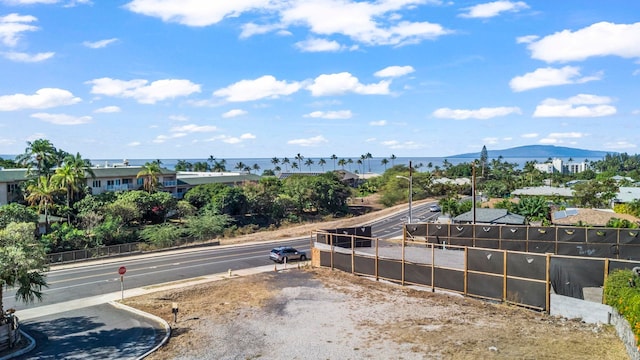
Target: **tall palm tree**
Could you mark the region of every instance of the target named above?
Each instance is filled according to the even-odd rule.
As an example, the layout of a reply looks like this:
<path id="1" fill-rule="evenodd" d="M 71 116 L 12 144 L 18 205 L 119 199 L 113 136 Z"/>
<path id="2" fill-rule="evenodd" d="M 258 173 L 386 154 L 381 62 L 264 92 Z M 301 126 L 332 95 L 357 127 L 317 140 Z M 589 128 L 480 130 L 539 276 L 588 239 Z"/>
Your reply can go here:
<path id="1" fill-rule="evenodd" d="M 330 158 L 330 159 L 334 161 L 333 162 L 334 172 L 336 169 L 336 160 L 339 158 L 334 154 L 332 154 Z"/>
<path id="2" fill-rule="evenodd" d="M 257 163 L 254 163 L 252 167 L 252 169 L 256 171 L 256 175 L 258 173 L 261 168 Z"/>
<path id="3" fill-rule="evenodd" d="M 219 172 L 225 172 L 227 171 L 226 166 L 226 161 L 227 160 L 223 159 L 219 161 L 216 160 L 212 168 L 212 171 Z"/>
<path id="4" fill-rule="evenodd" d="M 320 158 L 318 162 L 318 165 L 321 166 L 323 173 L 324 171 L 324 166 L 326 163 L 326 161 L 322 158 Z"/>
<path id="5" fill-rule="evenodd" d="M 338 161 L 338 165 L 342 167 L 343 171 L 344 169 L 344 168 L 347 163 L 347 161 L 343 158 Z"/>
<path id="6" fill-rule="evenodd" d="M 356 161 L 356 162 L 358 165 L 358 171 L 360 170 L 360 166 L 361 164 L 363 168 L 363 172 L 362 172 L 364 175 L 364 160 L 361 158 Z"/>
<path id="7" fill-rule="evenodd" d="M 302 162 L 302 161 L 304 158 L 304 156 L 299 153 L 295 156 L 295 160 L 299 161 L 298 162 L 298 167 L 301 168 Z"/>
<path id="8" fill-rule="evenodd" d="M 37 206 L 39 213 L 43 213 L 45 217 L 45 225 L 47 232 L 49 227 L 49 210 L 54 203 L 54 196 L 62 189 L 53 183 L 52 183 L 48 177 L 44 176 L 40 176 L 38 180 L 30 183 L 27 187 L 27 194 L 25 199 L 31 206 Z"/>
<path id="9" fill-rule="evenodd" d="M 392 167 L 395 166 L 395 161 L 397 158 L 393 153 L 390 158 L 391 160 Z"/>
<path id="10" fill-rule="evenodd" d="M 351 164 L 353 164 L 353 161 L 350 157 L 348 160 L 347 158 L 347 163 L 349 166 L 349 171 L 351 171 Z"/>
<path id="11" fill-rule="evenodd" d="M 58 188 L 66 190 L 66 204 L 68 210 L 71 206 L 71 200 L 74 193 L 80 190 L 80 186 L 78 179 L 77 172 L 75 172 L 71 164 L 66 163 L 61 167 L 57 168 L 55 172 L 51 177 L 50 180 L 53 185 Z M 70 214 L 71 213 L 67 212 L 67 222 L 70 223 Z"/>
<path id="12" fill-rule="evenodd" d="M 208 164 L 209 162 L 209 169 L 213 169 L 212 168 L 216 160 L 216 158 L 212 155 L 211 154 L 207 160 Z"/>
<path id="13" fill-rule="evenodd" d="M 150 193 L 154 192 L 158 188 L 159 184 L 158 176 L 162 173 L 159 163 L 155 161 L 150 163 L 149 162 L 145 163 L 141 170 L 137 174 L 136 178 L 143 178 L 144 180 L 143 188 Z"/>
<path id="14" fill-rule="evenodd" d="M 368 171 L 371 172 L 371 162 L 370 162 L 373 157 L 371 153 L 367 152 L 365 155 L 366 158 L 368 163 Z"/>
<path id="15" fill-rule="evenodd" d="M 295 162 L 291 164 L 292 169 L 297 169 L 299 168 L 298 163 L 295 163 Z"/>
<path id="16" fill-rule="evenodd" d="M 285 171 L 288 172 L 289 170 L 288 171 L 288 166 L 290 163 L 290 159 L 286 157 L 285 156 L 282 160 L 282 164 L 286 165 L 285 166 Z"/>

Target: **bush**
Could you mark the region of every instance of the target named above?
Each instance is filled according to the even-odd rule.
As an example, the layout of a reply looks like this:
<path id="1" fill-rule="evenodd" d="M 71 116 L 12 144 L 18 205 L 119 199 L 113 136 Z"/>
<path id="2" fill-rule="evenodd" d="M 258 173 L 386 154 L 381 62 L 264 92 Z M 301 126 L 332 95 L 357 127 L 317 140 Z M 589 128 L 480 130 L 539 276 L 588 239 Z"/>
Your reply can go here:
<path id="1" fill-rule="evenodd" d="M 631 270 L 616 270 L 609 275 L 605 283 L 604 291 L 605 295 L 606 303 L 616 309 L 620 315 L 626 319 L 635 335 L 636 345 L 640 336 L 640 278 L 634 275 Z"/>

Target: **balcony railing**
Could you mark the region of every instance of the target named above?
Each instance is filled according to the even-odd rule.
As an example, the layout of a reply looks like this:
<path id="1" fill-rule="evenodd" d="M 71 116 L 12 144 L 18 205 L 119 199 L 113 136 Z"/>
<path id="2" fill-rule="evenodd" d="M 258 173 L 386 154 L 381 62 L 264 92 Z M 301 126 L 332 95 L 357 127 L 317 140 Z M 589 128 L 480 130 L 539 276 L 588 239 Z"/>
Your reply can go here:
<path id="1" fill-rule="evenodd" d="M 166 181 L 162 181 L 164 182 L 162 183 L 164 187 L 173 187 L 177 186 L 177 180 L 170 180 Z"/>

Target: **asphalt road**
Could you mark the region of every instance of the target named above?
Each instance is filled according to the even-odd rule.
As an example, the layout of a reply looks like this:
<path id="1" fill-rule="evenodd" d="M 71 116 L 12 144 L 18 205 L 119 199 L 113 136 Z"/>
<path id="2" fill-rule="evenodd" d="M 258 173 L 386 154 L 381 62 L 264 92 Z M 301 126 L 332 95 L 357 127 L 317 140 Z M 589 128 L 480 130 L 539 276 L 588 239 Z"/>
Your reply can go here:
<path id="1" fill-rule="evenodd" d="M 38 346 L 22 359 L 37 358 L 42 359 L 77 358 L 126 359 L 134 353 L 142 354 L 141 348 L 135 345 L 130 346 L 132 353 L 124 353 L 122 349 L 113 343 L 142 344 L 143 349 L 151 340 L 157 338 L 153 322 L 133 317 L 123 311 L 114 309 L 108 304 L 95 305 L 96 297 L 121 291 L 121 285 L 125 290 L 195 278 L 207 275 L 263 266 L 273 264 L 268 258 L 269 250 L 276 246 L 289 245 L 309 253 L 311 245 L 311 237 L 304 237 L 285 241 L 256 243 L 225 247 L 206 247 L 180 252 L 160 252 L 150 256 L 113 259 L 106 263 L 90 264 L 48 271 L 47 278 L 49 288 L 44 291 L 44 301 L 31 304 L 15 303 L 13 290 L 6 291 L 3 295 L 4 308 L 15 308 L 27 332 L 35 334 Z M 373 237 L 386 238 L 402 237 L 402 225 L 408 217 L 408 210 L 363 225 L 372 226 Z M 428 212 L 430 202 L 413 206 L 412 213 L 414 221 L 429 221 L 440 214 Z M 122 283 L 117 270 L 124 265 L 127 270 Z M 66 305 L 73 302 L 73 311 Z M 82 305 L 86 298 L 86 306 Z M 29 314 L 21 317 L 21 313 Z"/>

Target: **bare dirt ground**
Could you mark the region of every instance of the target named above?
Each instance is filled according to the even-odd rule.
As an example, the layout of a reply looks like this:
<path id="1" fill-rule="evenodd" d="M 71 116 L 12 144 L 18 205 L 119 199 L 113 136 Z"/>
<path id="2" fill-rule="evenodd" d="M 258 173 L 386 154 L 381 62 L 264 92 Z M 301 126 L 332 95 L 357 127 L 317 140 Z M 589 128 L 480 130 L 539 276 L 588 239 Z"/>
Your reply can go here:
<path id="1" fill-rule="evenodd" d="M 611 326 L 585 324 L 579 321 L 567 320 L 516 307 L 489 303 L 456 295 L 426 291 L 380 282 L 338 271 L 320 268 L 293 269 L 228 279 L 181 289 L 169 290 L 125 300 L 126 304 L 161 317 L 172 324 L 173 332 L 170 341 L 148 359 L 478 359 L 629 359 L 624 348 Z M 177 302 L 180 307 L 178 322 L 173 324 L 171 302 Z"/>
<path id="2" fill-rule="evenodd" d="M 542 313 L 500 304 L 494 304 L 453 294 L 437 293 L 380 282 L 329 269 L 305 267 L 301 269 L 294 269 L 232 278 L 210 283 L 159 292 L 125 300 L 126 304 L 161 317 L 172 325 L 172 336 L 167 344 L 151 355 L 148 359 L 478 359 L 629 359 L 624 347 L 611 326 L 585 324 L 581 322 L 548 316 Z M 316 229 L 354 226 L 370 221 L 386 213 L 401 211 L 407 204 L 352 218 L 285 228 L 268 234 L 264 232 L 223 240 L 223 244 L 281 238 L 310 234 Z M 177 302 L 180 308 L 178 323 L 173 323 L 172 302 Z M 376 199 L 367 199 L 368 204 L 374 204 Z"/>

